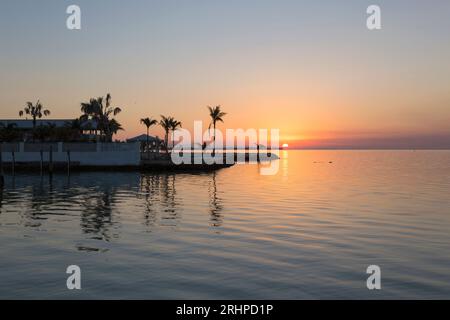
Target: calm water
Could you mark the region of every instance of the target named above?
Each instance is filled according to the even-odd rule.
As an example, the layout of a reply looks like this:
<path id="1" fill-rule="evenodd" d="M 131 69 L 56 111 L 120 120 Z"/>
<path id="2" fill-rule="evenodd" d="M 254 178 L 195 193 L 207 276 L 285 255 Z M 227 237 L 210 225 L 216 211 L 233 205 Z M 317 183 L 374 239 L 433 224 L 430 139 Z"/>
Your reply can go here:
<path id="1" fill-rule="evenodd" d="M 0 194 L 0 298 L 173 298 L 194 299 L 225 298 L 284 299 L 339 298 L 450 298 L 450 151 L 290 151 L 281 153 L 279 173 L 274 176 L 261 176 L 256 165 L 240 165 L 213 173 L 197 174 L 84 173 L 65 176 L 44 177 L 24 175 L 6 178 L 6 186 Z M 373 263 L 382 268 L 382 290 L 375 292 L 366 289 L 366 267 Z M 77 264 L 82 268 L 82 291 L 66 290 L 66 266 Z"/>

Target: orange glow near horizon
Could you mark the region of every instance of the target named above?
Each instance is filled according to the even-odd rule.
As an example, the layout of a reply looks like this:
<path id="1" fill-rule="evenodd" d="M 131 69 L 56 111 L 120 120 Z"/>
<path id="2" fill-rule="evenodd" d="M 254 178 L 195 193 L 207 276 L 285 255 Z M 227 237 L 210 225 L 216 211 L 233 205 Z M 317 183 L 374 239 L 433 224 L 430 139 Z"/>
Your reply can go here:
<path id="1" fill-rule="evenodd" d="M 449 19 L 445 19 L 449 7 L 442 3 L 431 6 L 417 3 L 407 7 L 418 17 L 406 15 L 402 5 L 386 4 L 391 15 L 389 28 L 370 33 L 360 21 L 366 12 L 337 1 L 325 10 L 318 2 L 288 1 L 282 6 L 274 1 L 257 7 L 239 2 L 201 1 L 178 6 L 162 1 L 138 1 L 132 5 L 123 6 L 118 2 L 104 10 L 96 1 L 86 1 L 82 10 L 97 14 L 94 23 L 85 31 L 67 33 L 64 28 L 53 28 L 60 16 L 55 14 L 49 2 L 24 11 L 25 4 L 18 4 L 14 14 L 6 15 L 3 44 L 0 108 L 0 118 L 15 119 L 27 101 L 39 101 L 51 111 L 51 118 L 72 119 L 80 116 L 80 103 L 111 93 L 113 106 L 121 107 L 123 111 L 116 117 L 124 129 L 114 139 L 123 140 L 146 133 L 146 128 L 139 123 L 140 118 L 151 117 L 159 120 L 160 115 L 173 116 L 192 132 L 194 120 L 203 120 L 205 131 L 210 123 L 206 106 L 221 105 L 226 115 L 223 123 L 218 123 L 218 129 L 280 129 L 280 142 L 289 144 L 289 148 L 392 146 L 450 146 L 450 65 L 448 61 L 450 42 L 441 40 L 447 38 Z M 409 32 L 410 17 L 419 23 L 420 32 Z M 158 126 L 150 127 L 150 134 L 164 137 L 164 131 Z M 117 24 L 123 14 L 133 17 L 133 23 Z M 25 19 L 26 14 L 32 14 L 32 19 Z M 35 21 L 33 17 L 48 17 Z"/>

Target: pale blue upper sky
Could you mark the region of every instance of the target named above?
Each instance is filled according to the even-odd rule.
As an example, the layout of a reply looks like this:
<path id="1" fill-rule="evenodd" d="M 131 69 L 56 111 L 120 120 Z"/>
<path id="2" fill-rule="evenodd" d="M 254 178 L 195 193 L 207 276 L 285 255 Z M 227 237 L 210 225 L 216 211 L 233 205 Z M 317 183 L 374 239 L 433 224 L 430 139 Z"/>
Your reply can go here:
<path id="1" fill-rule="evenodd" d="M 408 135 L 434 137 L 441 143 L 449 145 L 450 129 L 450 0 L 418 1 L 379 1 L 221 0 L 152 1 L 84 0 L 2 0 L 0 14 L 0 118 L 14 118 L 26 101 L 39 99 L 52 110 L 52 118 L 78 117 L 80 101 L 111 92 L 114 102 L 125 109 L 119 118 L 127 130 L 122 137 L 142 133 L 137 119 L 145 116 L 174 115 L 189 127 L 193 120 L 206 118 L 206 104 L 222 104 L 228 113 L 226 127 L 279 127 L 285 140 L 360 140 L 367 144 L 373 139 L 395 136 L 397 140 Z M 366 7 L 376 3 L 382 8 L 382 31 L 369 31 L 366 27 Z M 66 7 L 71 4 L 80 5 L 82 12 L 82 31 L 66 30 Z"/>

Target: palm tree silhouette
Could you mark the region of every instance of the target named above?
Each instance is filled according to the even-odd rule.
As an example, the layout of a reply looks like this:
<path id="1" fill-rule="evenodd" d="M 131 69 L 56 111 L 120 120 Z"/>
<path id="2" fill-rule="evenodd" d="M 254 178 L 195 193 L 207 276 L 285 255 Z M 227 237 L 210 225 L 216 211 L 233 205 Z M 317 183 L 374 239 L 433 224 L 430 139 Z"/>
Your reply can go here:
<path id="1" fill-rule="evenodd" d="M 112 141 L 112 136 L 117 129 L 117 124 L 121 125 L 117 121 L 113 122 L 110 118 L 111 116 L 115 116 L 123 110 L 118 107 L 111 107 L 111 95 L 108 93 L 105 98 L 103 97 L 98 97 L 97 99 L 91 98 L 89 102 L 85 103 L 81 103 L 81 110 L 83 114 L 80 118 L 81 121 L 86 121 L 90 119 L 96 121 L 98 125 L 99 132 L 104 134 L 107 141 Z"/>
<path id="2" fill-rule="evenodd" d="M 36 127 L 36 120 L 41 118 L 44 116 L 48 116 L 50 115 L 50 111 L 44 108 L 40 101 L 38 100 L 34 106 L 32 102 L 28 102 L 26 103 L 26 107 L 22 110 L 19 111 L 19 116 L 21 117 L 25 115 L 29 115 L 32 117 L 33 121 L 33 133 Z M 33 136 L 33 140 L 34 142 L 34 138 Z"/>
<path id="3" fill-rule="evenodd" d="M 180 127 L 182 127 L 182 123 L 181 122 L 176 120 L 172 118 L 171 124 L 172 136 L 172 141 L 173 145 L 172 147 L 173 149 L 175 145 L 174 138 L 174 132 Z"/>
<path id="4" fill-rule="evenodd" d="M 0 123 L 0 141 L 3 142 L 12 142 L 17 140 L 21 137 L 20 133 L 17 128 L 17 124 L 15 123 L 10 123 L 6 125 L 2 123 Z"/>
<path id="5" fill-rule="evenodd" d="M 223 118 L 226 114 L 226 113 L 221 111 L 221 106 L 219 105 L 214 107 L 208 106 L 207 108 L 209 109 L 211 121 L 209 128 L 213 125 L 214 134 L 213 141 L 214 142 L 213 149 L 213 156 L 215 155 L 216 141 L 216 123 L 219 122 L 224 122 Z"/>
<path id="6" fill-rule="evenodd" d="M 124 130 L 121 124 L 115 119 L 110 119 L 108 122 L 108 127 L 110 131 L 111 137 L 111 141 L 112 139 L 112 135 L 118 134 L 116 133 L 119 131 L 120 131 Z"/>
<path id="7" fill-rule="evenodd" d="M 165 147 L 167 154 L 168 152 L 168 139 L 169 133 L 172 127 L 172 124 L 174 120 L 172 117 L 166 117 L 162 115 L 161 114 L 161 119 L 159 123 L 161 127 L 165 130 Z"/>
<path id="8" fill-rule="evenodd" d="M 157 124 L 159 122 L 155 119 L 153 119 L 148 117 L 146 118 L 142 118 L 140 121 L 140 123 L 145 125 L 147 129 L 146 142 L 147 151 L 149 154 L 150 149 L 149 148 L 149 128 L 152 126 Z"/>

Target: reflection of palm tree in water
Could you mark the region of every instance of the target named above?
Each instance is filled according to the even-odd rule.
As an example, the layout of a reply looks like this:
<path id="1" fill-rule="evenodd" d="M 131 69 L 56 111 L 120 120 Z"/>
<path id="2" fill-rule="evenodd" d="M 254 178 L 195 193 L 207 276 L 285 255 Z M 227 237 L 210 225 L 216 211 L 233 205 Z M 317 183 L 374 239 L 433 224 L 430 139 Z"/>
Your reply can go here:
<path id="1" fill-rule="evenodd" d="M 86 234 L 93 234 L 95 239 L 109 240 L 112 237 L 111 232 L 117 229 L 112 228 L 113 222 L 112 216 L 114 199 L 116 192 L 120 187 L 119 185 L 115 187 L 106 186 L 91 188 L 81 188 L 79 187 L 71 188 L 69 184 L 62 188 L 58 186 L 58 182 L 61 177 L 49 177 L 48 181 L 44 175 L 40 179 L 32 180 L 32 184 L 23 189 L 25 194 L 21 202 L 26 204 L 26 208 L 19 213 L 22 219 L 22 222 L 25 227 L 38 228 L 42 226 L 47 220 L 51 220 L 51 214 L 47 208 L 50 206 L 61 205 L 61 199 L 68 203 L 70 209 L 75 206 L 79 206 L 81 231 Z M 1 191 L 0 193 L 0 207 L 1 205 Z M 60 215 L 65 215 L 65 212 L 61 212 Z"/>
<path id="2" fill-rule="evenodd" d="M 212 174 L 212 181 L 209 188 L 209 201 L 211 218 L 210 219 L 211 226 L 215 227 L 219 227 L 221 226 L 223 222 L 223 218 L 221 213 L 223 209 L 223 207 L 221 203 L 221 200 L 217 195 L 216 172 L 214 171 Z"/>
<path id="3" fill-rule="evenodd" d="M 55 202 L 55 198 L 53 190 L 53 182 L 52 177 L 49 176 L 49 182 L 48 189 L 44 184 L 44 179 L 42 176 L 38 184 L 31 185 L 31 198 L 29 202 L 31 210 L 25 210 L 23 213 L 24 222 L 24 226 L 29 227 L 40 227 L 43 221 L 47 220 L 46 214 L 47 215 L 46 211 L 41 208 L 51 204 Z"/>
<path id="4" fill-rule="evenodd" d="M 162 191 L 161 203 L 164 207 L 163 214 L 161 218 L 164 225 L 175 226 L 177 225 L 178 215 L 177 210 L 177 204 L 175 198 L 176 194 L 175 185 L 175 180 L 176 174 L 167 174 L 162 176 L 162 185 L 161 183 Z"/>
<path id="5" fill-rule="evenodd" d="M 82 204 L 83 207 L 81 215 L 81 228 L 84 233 L 93 235 L 93 239 L 109 241 L 109 240 L 116 235 L 111 235 L 112 225 L 113 225 L 112 216 L 112 207 L 116 190 L 108 186 L 105 190 L 100 190 L 94 193 L 92 189 L 86 192 Z"/>
<path id="6" fill-rule="evenodd" d="M 141 192 L 145 192 L 145 203 L 144 224 L 148 227 L 153 227 L 156 222 L 156 216 L 157 212 L 154 208 L 154 202 L 156 202 L 155 191 L 159 189 L 159 177 L 155 175 L 141 175 Z"/>
<path id="7" fill-rule="evenodd" d="M 145 193 L 145 225 L 151 227 L 156 224 L 158 212 L 160 213 L 161 225 L 170 226 L 176 226 L 179 218 L 178 213 L 178 204 L 176 198 L 176 190 L 175 186 L 176 174 L 146 174 L 141 177 L 141 191 Z"/>

